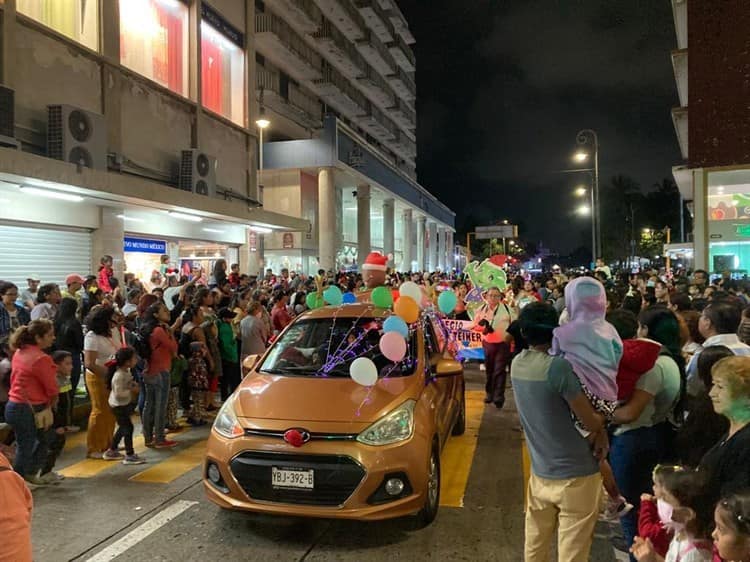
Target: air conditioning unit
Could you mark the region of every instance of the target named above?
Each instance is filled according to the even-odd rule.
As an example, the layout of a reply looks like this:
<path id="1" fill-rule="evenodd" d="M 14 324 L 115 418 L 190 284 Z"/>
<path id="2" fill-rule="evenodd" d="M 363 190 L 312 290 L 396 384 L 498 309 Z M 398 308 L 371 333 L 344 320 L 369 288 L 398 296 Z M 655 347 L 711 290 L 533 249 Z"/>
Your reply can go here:
<path id="1" fill-rule="evenodd" d="M 216 163 L 216 159 L 204 153 L 197 149 L 182 150 L 178 182 L 179 189 L 211 197 L 216 197 L 216 181 L 215 177 Z"/>
<path id="2" fill-rule="evenodd" d="M 47 138 L 48 156 L 56 159 L 99 170 L 107 170 L 107 136 L 105 120 L 102 115 L 91 112 L 70 105 L 48 105 L 48 121 Z"/>

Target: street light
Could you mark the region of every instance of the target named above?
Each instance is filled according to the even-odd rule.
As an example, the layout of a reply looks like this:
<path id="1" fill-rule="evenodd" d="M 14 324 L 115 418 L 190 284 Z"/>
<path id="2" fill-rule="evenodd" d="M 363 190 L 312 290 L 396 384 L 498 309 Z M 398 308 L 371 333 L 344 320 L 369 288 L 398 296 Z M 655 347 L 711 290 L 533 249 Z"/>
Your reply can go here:
<path id="1" fill-rule="evenodd" d="M 591 212 L 591 208 L 589 205 L 583 204 L 584 205 L 580 205 L 576 210 L 576 213 L 583 216 L 588 216 Z"/>
<path id="2" fill-rule="evenodd" d="M 587 191 L 585 187 L 581 186 L 575 189 L 574 193 L 577 197 L 581 197 L 585 196 Z"/>
<path id="3" fill-rule="evenodd" d="M 579 163 L 587 162 L 591 149 L 593 149 L 593 169 L 589 169 L 593 174 L 593 183 L 591 195 L 592 236 L 592 264 L 601 254 L 600 209 L 599 186 L 599 143 L 596 131 L 589 129 L 585 129 L 578 132 L 576 136 L 576 141 L 579 146 L 579 150 L 574 154 L 574 160 Z"/>

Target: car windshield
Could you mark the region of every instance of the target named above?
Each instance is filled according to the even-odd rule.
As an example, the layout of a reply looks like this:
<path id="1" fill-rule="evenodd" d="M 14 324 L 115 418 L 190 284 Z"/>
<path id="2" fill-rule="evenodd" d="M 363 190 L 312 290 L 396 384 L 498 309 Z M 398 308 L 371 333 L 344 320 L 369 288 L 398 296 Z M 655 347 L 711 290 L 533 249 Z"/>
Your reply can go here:
<path id="1" fill-rule="evenodd" d="M 259 372 L 295 376 L 348 377 L 350 365 L 356 358 L 363 357 L 371 359 L 376 366 L 380 377 L 399 377 L 413 374 L 416 366 L 416 335 L 413 330 L 410 335 L 406 355 L 402 361 L 395 363 L 384 357 L 379 348 L 379 342 L 382 331 L 382 319 L 368 318 L 345 318 L 340 317 L 303 320 L 294 323 L 273 346 L 270 352 L 259 368 Z"/>

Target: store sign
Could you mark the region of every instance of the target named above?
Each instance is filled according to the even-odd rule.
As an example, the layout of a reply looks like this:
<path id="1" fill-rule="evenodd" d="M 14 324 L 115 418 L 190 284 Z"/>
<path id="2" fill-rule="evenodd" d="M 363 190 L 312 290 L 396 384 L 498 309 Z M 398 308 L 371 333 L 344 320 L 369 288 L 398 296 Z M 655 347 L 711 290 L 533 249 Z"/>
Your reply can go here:
<path id="1" fill-rule="evenodd" d="M 283 250 L 284 249 L 290 249 L 294 248 L 294 237 L 293 233 L 288 232 L 283 234 L 282 243 Z"/>
<path id="2" fill-rule="evenodd" d="M 165 241 L 144 239 L 129 237 L 124 237 L 124 251 L 127 252 L 150 253 L 155 254 L 167 254 L 167 244 Z"/>
<path id="3" fill-rule="evenodd" d="M 745 237 L 750 237 L 750 225 L 736 225 L 736 233 L 738 236 Z"/>
<path id="4" fill-rule="evenodd" d="M 240 48 L 244 48 L 244 34 L 231 24 L 215 10 L 204 2 L 201 5 L 201 18 L 217 30 L 229 40 Z"/>
<path id="5" fill-rule="evenodd" d="M 349 166 L 356 169 L 361 168 L 365 165 L 365 155 L 360 145 L 355 143 L 351 149 L 348 154 L 348 162 L 347 162 Z"/>

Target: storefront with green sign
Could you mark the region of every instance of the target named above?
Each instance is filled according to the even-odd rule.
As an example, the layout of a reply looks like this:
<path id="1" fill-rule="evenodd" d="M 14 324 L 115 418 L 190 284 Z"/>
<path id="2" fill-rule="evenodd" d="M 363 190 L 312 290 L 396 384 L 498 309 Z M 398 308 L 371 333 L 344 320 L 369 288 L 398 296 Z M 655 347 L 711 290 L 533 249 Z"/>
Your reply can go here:
<path id="1" fill-rule="evenodd" d="M 735 277 L 740 277 L 750 272 L 750 170 L 725 171 L 709 172 L 707 189 L 708 255 L 708 268 L 711 273 L 720 274 L 729 271 Z"/>

